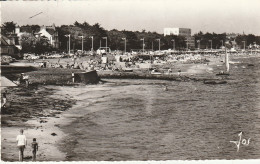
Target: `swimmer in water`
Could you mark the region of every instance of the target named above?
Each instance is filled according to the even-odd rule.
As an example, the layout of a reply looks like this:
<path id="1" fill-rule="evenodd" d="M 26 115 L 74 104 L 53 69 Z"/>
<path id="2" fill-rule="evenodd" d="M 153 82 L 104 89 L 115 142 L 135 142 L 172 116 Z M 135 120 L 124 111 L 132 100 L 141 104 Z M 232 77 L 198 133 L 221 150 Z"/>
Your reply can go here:
<path id="1" fill-rule="evenodd" d="M 167 85 L 165 85 L 164 91 L 168 91 Z"/>

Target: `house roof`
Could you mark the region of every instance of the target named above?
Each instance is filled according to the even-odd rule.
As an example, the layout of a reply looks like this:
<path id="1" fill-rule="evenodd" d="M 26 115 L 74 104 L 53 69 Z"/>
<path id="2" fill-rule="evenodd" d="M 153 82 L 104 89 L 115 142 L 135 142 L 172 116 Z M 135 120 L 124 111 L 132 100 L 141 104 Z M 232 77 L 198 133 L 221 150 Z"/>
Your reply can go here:
<path id="1" fill-rule="evenodd" d="M 23 32 L 32 33 L 32 30 L 30 26 L 21 26 L 20 28 L 20 32 Z"/>
<path id="2" fill-rule="evenodd" d="M 6 42 L 8 41 L 4 38 L 7 38 L 2 35 L 1 36 L 1 46 L 4 45 L 10 45 Z"/>
<path id="3" fill-rule="evenodd" d="M 14 45 L 12 43 L 8 43 L 8 40 L 11 40 L 5 36 L 1 35 L 1 47 L 3 45 L 7 46 L 10 45 Z"/>
<path id="4" fill-rule="evenodd" d="M 39 29 L 41 28 L 32 28 L 31 26 L 27 25 L 25 26 L 21 26 L 20 28 L 20 32 L 23 33 L 34 33 L 41 30 Z"/>
<path id="5" fill-rule="evenodd" d="M 55 32 L 55 30 L 53 29 L 46 28 L 46 31 L 51 35 L 53 35 Z"/>

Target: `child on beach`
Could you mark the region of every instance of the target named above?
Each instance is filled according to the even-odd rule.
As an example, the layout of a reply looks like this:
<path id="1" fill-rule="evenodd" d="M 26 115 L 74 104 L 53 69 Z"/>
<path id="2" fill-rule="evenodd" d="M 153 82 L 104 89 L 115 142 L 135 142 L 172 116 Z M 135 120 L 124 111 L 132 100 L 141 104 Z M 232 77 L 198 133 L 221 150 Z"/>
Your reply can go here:
<path id="1" fill-rule="evenodd" d="M 22 128 L 20 131 L 20 135 L 18 135 L 16 139 L 18 148 L 19 150 L 19 161 L 23 161 L 24 153 L 23 155 L 25 147 L 27 144 L 26 136 L 22 133 L 24 132 Z"/>
<path id="2" fill-rule="evenodd" d="M 32 160 L 35 161 L 36 161 L 36 153 L 38 150 L 38 143 L 36 142 L 36 138 L 33 138 L 33 141 L 31 145 L 32 147 L 32 154 L 33 152 Z"/>

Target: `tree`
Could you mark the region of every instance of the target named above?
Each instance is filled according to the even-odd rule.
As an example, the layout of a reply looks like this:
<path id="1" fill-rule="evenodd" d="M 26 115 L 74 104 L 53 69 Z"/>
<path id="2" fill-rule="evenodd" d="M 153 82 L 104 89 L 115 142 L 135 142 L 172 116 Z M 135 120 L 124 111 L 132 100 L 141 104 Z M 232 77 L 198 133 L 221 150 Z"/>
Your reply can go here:
<path id="1" fill-rule="evenodd" d="M 83 27 L 88 28 L 86 27 L 90 27 L 90 26 L 85 20 L 83 24 L 82 23 Z"/>
<path id="2" fill-rule="evenodd" d="M 237 46 L 238 44 L 240 48 L 243 49 L 244 47 L 244 43 L 246 48 L 247 44 L 247 41 L 246 43 L 247 37 L 246 35 L 238 35 L 235 40 L 236 40 Z"/>
<path id="3" fill-rule="evenodd" d="M 80 22 L 79 24 L 76 20 L 74 23 L 74 26 L 80 26 Z"/>
<path id="4" fill-rule="evenodd" d="M 124 31 L 126 30 L 122 31 L 125 36 L 127 40 L 127 45 L 128 45 L 127 47 L 127 51 L 130 51 L 130 49 L 135 49 L 139 48 L 139 43 L 137 42 L 141 42 L 137 39 L 137 36 L 135 32 L 129 31 Z"/>
<path id="5" fill-rule="evenodd" d="M 9 33 L 11 33 L 15 31 L 16 22 L 15 24 L 12 20 L 12 22 L 6 22 L 2 25 L 3 27 L 3 32 L 4 34 Z"/>
<path id="6" fill-rule="evenodd" d="M 110 45 L 109 45 L 111 49 L 118 50 L 124 50 L 124 40 L 121 39 L 125 37 L 126 37 L 122 31 L 119 31 L 115 29 L 112 30 L 107 32 L 110 43 Z"/>
<path id="7" fill-rule="evenodd" d="M 53 49 L 49 42 L 48 38 L 44 37 L 46 36 L 42 36 L 38 38 L 35 45 L 34 46 L 34 53 L 39 54 L 41 54 L 45 52 L 51 52 Z"/>
<path id="8" fill-rule="evenodd" d="M 174 40 L 175 44 L 175 49 L 180 50 L 185 48 L 186 47 L 186 43 L 185 39 L 186 40 L 184 36 L 170 35 L 169 35 L 164 38 L 167 40 L 168 48 L 171 48 L 172 50 L 173 46 L 173 41 L 171 40 Z"/>
<path id="9" fill-rule="evenodd" d="M 247 37 L 247 45 L 249 45 L 250 43 L 252 46 L 255 41 L 256 43 L 256 39 L 255 35 L 251 34 L 250 33 Z"/>
<path id="10" fill-rule="evenodd" d="M 34 47 L 36 43 L 36 36 L 35 38 L 32 34 L 26 33 L 22 35 L 21 38 L 21 44 L 22 48 L 21 52 L 26 53 L 30 52 L 34 52 Z"/>
<path id="11" fill-rule="evenodd" d="M 194 33 L 195 43 L 195 47 L 198 47 L 198 42 L 197 42 L 199 39 L 200 43 L 200 48 L 202 49 L 207 48 L 211 48 L 211 44 L 210 40 L 212 40 L 212 46 L 213 50 L 215 48 L 220 48 L 222 45 L 222 41 L 224 46 L 224 44 L 226 39 L 226 35 L 225 33 L 221 34 L 217 34 L 213 32 L 214 33 L 208 33 L 204 34 L 200 31 L 199 33 L 195 34 Z"/>
<path id="12" fill-rule="evenodd" d="M 21 36 L 21 42 L 22 48 L 21 52 L 26 53 L 33 53 L 40 54 L 45 52 L 49 52 L 53 50 L 53 49 L 49 43 L 49 39 L 44 36 L 40 36 L 37 38 L 32 34 L 26 33 Z"/>
<path id="13" fill-rule="evenodd" d="M 31 28 L 33 33 L 34 33 L 41 28 L 40 27 L 39 25 L 32 25 L 30 26 Z"/>

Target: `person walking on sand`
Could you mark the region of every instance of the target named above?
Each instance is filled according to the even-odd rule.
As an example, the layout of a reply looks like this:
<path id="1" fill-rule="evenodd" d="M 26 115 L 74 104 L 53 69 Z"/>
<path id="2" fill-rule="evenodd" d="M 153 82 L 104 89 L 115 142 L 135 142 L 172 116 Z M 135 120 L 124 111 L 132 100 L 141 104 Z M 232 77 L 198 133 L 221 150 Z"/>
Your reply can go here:
<path id="1" fill-rule="evenodd" d="M 36 142 L 36 138 L 33 138 L 33 141 L 31 145 L 32 147 L 32 154 L 33 152 L 32 160 L 35 161 L 36 161 L 36 153 L 38 150 L 38 143 Z"/>
<path id="2" fill-rule="evenodd" d="M 20 131 L 20 135 L 18 135 L 16 139 L 18 148 L 19 150 L 19 161 L 23 161 L 24 153 L 23 155 L 25 147 L 27 144 L 26 136 L 23 134 L 24 130 L 22 128 Z"/>

